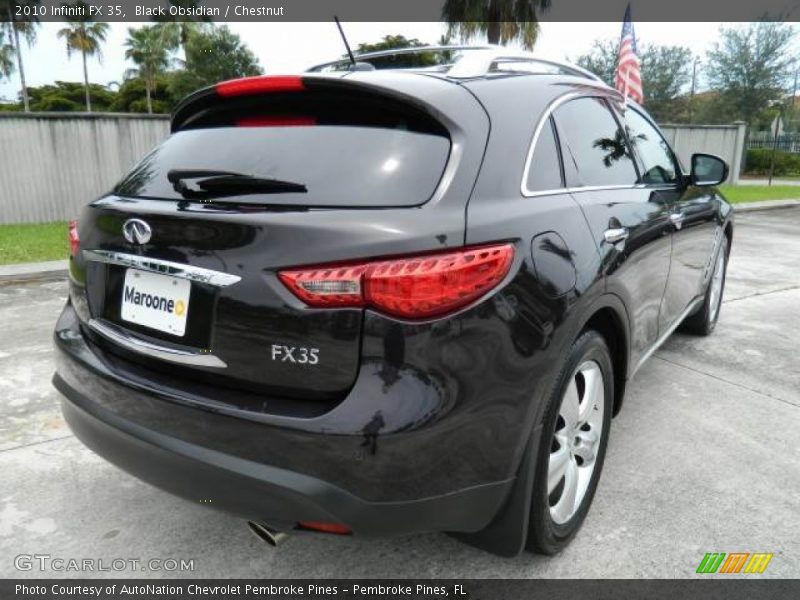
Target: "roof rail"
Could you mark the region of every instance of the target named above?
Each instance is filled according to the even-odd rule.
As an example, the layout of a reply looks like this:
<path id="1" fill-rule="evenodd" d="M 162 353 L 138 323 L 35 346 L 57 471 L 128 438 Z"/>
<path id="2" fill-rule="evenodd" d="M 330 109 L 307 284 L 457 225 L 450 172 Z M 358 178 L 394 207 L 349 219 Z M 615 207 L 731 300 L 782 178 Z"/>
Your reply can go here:
<path id="1" fill-rule="evenodd" d="M 426 53 L 439 53 L 470 50 L 487 50 L 493 48 L 491 46 L 459 45 L 430 45 L 426 46 L 417 46 L 384 50 L 362 53 L 354 52 L 354 58 L 358 61 L 366 61 L 373 59 L 398 55 L 410 55 Z M 307 72 L 318 72 L 328 67 L 339 65 L 347 67 L 351 64 L 349 57 L 345 57 L 336 60 L 316 65 L 308 69 Z"/>
<path id="2" fill-rule="evenodd" d="M 463 52 L 463 56 L 445 72 L 447 76 L 457 79 L 465 79 L 486 76 L 499 65 L 521 64 L 538 65 L 558 69 L 564 73 L 603 82 L 598 76 L 587 70 L 566 62 L 542 58 L 530 53 L 493 45 L 478 46 L 474 45 L 448 45 L 444 46 L 425 46 L 393 49 L 359 54 L 355 54 L 356 61 L 367 62 L 372 59 L 398 55 L 409 55 L 425 53 Z M 316 65 L 307 70 L 310 72 L 318 72 L 337 65 L 350 66 L 349 58 Z"/>
<path id="3" fill-rule="evenodd" d="M 512 50 L 499 46 L 493 46 L 474 52 L 467 53 L 448 71 L 447 76 L 458 79 L 480 77 L 488 74 L 499 64 L 536 64 L 559 69 L 565 73 L 594 80 L 602 83 L 602 79 L 592 72 L 567 62 L 542 58 L 527 52 Z"/>

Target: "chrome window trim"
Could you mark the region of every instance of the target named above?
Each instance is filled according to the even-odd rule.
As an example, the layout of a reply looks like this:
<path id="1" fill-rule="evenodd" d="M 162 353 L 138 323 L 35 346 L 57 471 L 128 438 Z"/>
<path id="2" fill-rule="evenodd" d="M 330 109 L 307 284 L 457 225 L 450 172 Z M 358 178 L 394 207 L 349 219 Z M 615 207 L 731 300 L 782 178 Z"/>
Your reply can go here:
<path id="1" fill-rule="evenodd" d="M 228 287 L 240 281 L 241 277 L 227 273 L 199 267 L 149 257 L 118 252 L 94 249 L 82 250 L 83 258 L 88 261 L 125 266 L 175 277 L 219 287 Z"/>
<path id="2" fill-rule="evenodd" d="M 629 185 L 588 186 L 572 187 L 567 187 L 551 190 L 543 190 L 534 192 L 530 192 L 524 196 L 527 197 L 533 197 L 546 196 L 569 193 L 577 193 L 609 190 L 632 189 L 645 189 L 651 186 L 640 184 L 631 184 Z"/>
<path id="3" fill-rule="evenodd" d="M 139 354 L 169 362 L 185 365 L 215 368 L 226 368 L 227 364 L 209 351 L 200 349 L 178 349 L 157 344 L 139 338 L 121 328 L 102 319 L 89 319 L 88 326 L 91 330 L 110 341 L 126 349 Z"/>
<path id="4" fill-rule="evenodd" d="M 612 189 L 630 189 L 643 186 L 639 184 L 614 185 L 606 186 L 584 186 L 568 187 L 546 190 L 531 190 L 527 188 L 527 182 L 532 162 L 533 155 L 542 129 L 556 109 L 563 104 L 569 101 L 585 97 L 607 99 L 620 102 L 622 98 L 614 95 L 613 90 L 609 89 L 602 93 L 585 91 L 568 93 L 558 97 L 547 106 L 540 117 L 534 130 L 534 134 L 527 153 L 520 188 L 521 195 L 525 197 L 532 197 L 586 191 L 594 191 Z"/>

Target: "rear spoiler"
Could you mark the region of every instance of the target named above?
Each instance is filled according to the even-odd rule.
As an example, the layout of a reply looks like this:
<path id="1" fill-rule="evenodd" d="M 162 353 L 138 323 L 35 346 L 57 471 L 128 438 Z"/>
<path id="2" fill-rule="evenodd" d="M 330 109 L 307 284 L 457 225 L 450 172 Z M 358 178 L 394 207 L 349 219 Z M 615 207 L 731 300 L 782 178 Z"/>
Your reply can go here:
<path id="1" fill-rule="evenodd" d="M 362 99 L 371 98 L 424 113 L 449 129 L 448 119 L 441 119 L 443 110 L 457 116 L 448 106 L 464 105 L 464 92 L 454 84 L 445 80 L 417 75 L 388 75 L 372 73 L 277 75 L 249 77 L 221 82 L 194 92 L 179 103 L 173 112 L 171 120 L 171 132 L 176 132 L 202 122 L 220 111 L 258 110 L 262 105 L 260 99 L 267 98 L 271 101 L 280 101 L 284 106 L 293 104 L 296 94 L 298 103 L 309 98 L 315 93 L 342 95 Z M 458 98 L 459 102 L 441 102 L 443 89 Z M 466 107 L 465 113 L 471 113 L 470 107 Z M 367 80 L 358 75 L 367 75 Z"/>
<path id="2" fill-rule="evenodd" d="M 303 77 L 299 76 L 257 76 L 224 81 L 199 90 L 186 97 L 177 105 L 172 114 L 171 121 L 171 132 L 176 132 L 199 115 L 227 99 L 244 97 L 268 93 L 293 93 L 306 91 L 307 87 Z"/>

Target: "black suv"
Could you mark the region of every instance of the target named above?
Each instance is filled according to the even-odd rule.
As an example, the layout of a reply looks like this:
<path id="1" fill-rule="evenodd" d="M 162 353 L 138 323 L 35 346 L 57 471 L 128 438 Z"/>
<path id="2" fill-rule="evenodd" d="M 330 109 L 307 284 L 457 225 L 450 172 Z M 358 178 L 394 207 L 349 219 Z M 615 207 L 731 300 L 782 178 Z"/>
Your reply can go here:
<path id="1" fill-rule="evenodd" d="M 266 76 L 224 82 L 185 98 L 172 116 L 171 135 L 103 197 L 89 204 L 71 232 L 70 298 L 56 326 L 57 374 L 65 418 L 79 439 L 116 465 L 165 490 L 241 515 L 269 542 L 295 530 L 368 537 L 441 530 L 499 554 L 513 556 L 525 548 L 554 554 L 578 531 L 596 491 L 613 416 L 620 410 L 627 381 L 678 325 L 708 335 L 717 322 L 732 234 L 732 210 L 714 186 L 727 178 L 727 165 L 715 156 L 696 154 L 688 174 L 647 114 L 583 70 L 494 49 L 450 50 L 447 64 L 412 65 L 411 69 L 375 69 L 364 56 L 354 66 L 325 66 L 302 76 Z"/>

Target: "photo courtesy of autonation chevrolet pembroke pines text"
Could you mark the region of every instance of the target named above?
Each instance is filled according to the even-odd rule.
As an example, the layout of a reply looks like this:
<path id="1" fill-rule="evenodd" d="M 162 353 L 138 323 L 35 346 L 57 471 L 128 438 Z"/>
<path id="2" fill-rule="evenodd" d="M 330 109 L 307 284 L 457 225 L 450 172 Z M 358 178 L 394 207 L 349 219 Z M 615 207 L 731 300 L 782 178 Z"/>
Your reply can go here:
<path id="1" fill-rule="evenodd" d="M 800 4 L 795 0 L 411 0 L 0 0 L 0 600 L 245 600 L 276 599 L 551 600 L 800 599 Z"/>

